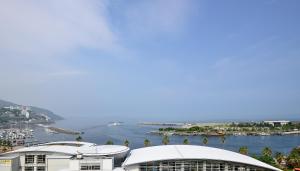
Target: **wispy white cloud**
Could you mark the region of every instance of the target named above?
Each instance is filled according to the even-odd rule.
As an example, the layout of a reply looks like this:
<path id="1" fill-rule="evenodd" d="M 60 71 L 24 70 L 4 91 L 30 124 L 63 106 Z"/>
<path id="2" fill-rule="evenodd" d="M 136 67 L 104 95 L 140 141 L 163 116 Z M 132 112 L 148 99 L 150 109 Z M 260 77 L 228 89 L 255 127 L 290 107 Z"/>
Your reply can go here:
<path id="1" fill-rule="evenodd" d="M 64 84 L 73 85 L 80 84 L 80 80 L 84 79 L 89 72 L 88 68 L 72 63 L 72 60 L 79 56 L 83 59 L 87 57 L 78 55 L 81 50 L 91 50 L 96 52 L 116 54 L 122 48 L 119 43 L 119 39 L 113 30 L 108 19 L 106 1 L 91 0 L 87 1 L 83 0 L 66 0 L 62 1 L 58 0 L 45 1 L 31 0 L 24 1 L 16 0 L 0 1 L 0 81 L 1 79 L 0 89 L 1 99 L 13 99 L 13 101 L 27 103 L 33 102 L 38 103 L 42 100 L 47 98 L 53 93 L 58 92 L 63 88 L 56 86 Z M 52 93 L 48 93 L 52 88 L 53 87 Z"/>
<path id="2" fill-rule="evenodd" d="M 156 0 L 151 1 L 139 1 L 135 4 L 131 4 L 125 11 L 126 20 L 129 28 L 134 34 L 139 34 L 144 36 L 150 34 L 150 36 L 154 34 L 161 33 L 172 33 L 177 32 L 182 30 L 186 24 L 188 20 L 189 15 L 192 13 L 193 9 L 192 1 L 178 0 L 162 0 L 164 1 Z"/>
<path id="3" fill-rule="evenodd" d="M 91 48 L 108 51 L 112 51 L 119 46 L 117 42 L 117 38 L 110 26 L 106 18 L 106 10 L 104 1 L 83 1 L 85 0 L 73 1 L 69 0 L 63 1 L 56 0 L 50 1 L 38 1 L 32 0 L 24 1 L 12 0 L 10 1 L 1 1 L 0 10 L 0 38 L 0 52 L 3 59 L 5 56 L 14 57 L 18 56 L 27 57 L 35 57 L 39 58 L 44 57 L 62 56 L 77 48 Z"/>

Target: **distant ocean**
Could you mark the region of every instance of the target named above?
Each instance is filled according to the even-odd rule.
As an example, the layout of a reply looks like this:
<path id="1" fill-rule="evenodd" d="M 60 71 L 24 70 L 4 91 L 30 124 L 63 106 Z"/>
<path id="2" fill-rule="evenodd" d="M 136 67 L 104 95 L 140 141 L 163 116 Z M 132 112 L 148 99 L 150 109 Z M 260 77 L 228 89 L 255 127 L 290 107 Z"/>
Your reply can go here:
<path id="1" fill-rule="evenodd" d="M 150 131 L 159 129 L 159 126 L 143 126 L 136 123 L 128 123 L 124 122 L 124 124 L 119 126 L 108 126 L 108 123 L 100 119 L 80 118 L 75 118 L 71 119 L 67 119 L 59 121 L 54 125 L 58 127 L 84 132 L 82 136 L 84 142 L 85 141 L 100 144 L 104 144 L 108 140 L 112 140 L 116 144 L 122 144 L 127 138 L 131 144 L 129 145 L 131 149 L 143 147 L 144 139 L 149 139 L 152 145 L 160 145 L 162 137 L 161 136 L 149 134 Z M 250 154 L 259 154 L 263 148 L 267 146 L 271 148 L 273 152 L 278 152 L 289 153 L 291 149 L 300 145 L 300 135 L 288 135 L 284 136 L 227 136 L 224 144 L 221 142 L 219 137 L 209 137 L 207 146 L 222 148 L 234 151 L 238 151 L 239 147 L 243 146 L 247 146 Z M 43 127 L 35 127 L 35 137 L 39 142 L 43 142 L 67 140 L 74 140 L 78 136 L 62 134 L 47 134 Z M 188 137 L 190 144 L 202 145 L 202 136 L 192 136 Z M 170 144 L 181 144 L 186 137 L 182 136 L 170 136 Z"/>

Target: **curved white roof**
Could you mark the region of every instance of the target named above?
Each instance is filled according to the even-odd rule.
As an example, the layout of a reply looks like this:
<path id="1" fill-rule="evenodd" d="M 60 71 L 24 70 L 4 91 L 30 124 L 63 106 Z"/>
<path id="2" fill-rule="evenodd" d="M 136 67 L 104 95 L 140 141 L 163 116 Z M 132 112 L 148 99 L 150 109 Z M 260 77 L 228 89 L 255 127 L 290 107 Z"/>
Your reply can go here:
<path id="1" fill-rule="evenodd" d="M 77 145 L 78 146 L 94 146 L 97 144 L 87 142 L 75 141 L 55 141 L 57 142 L 52 142 L 41 144 L 39 145 L 62 145 L 69 146 L 67 145 L 73 146 L 71 145 L 75 146 Z"/>
<path id="2" fill-rule="evenodd" d="M 171 160 L 193 159 L 208 160 L 213 160 L 233 162 L 252 165 L 255 166 L 273 170 L 280 171 L 281 170 L 267 164 L 245 155 L 230 151 L 221 149 L 203 146 L 189 145 L 164 145 L 162 146 L 155 146 L 143 148 L 132 150 L 127 158 L 123 164 L 124 167 L 137 164 L 154 161 Z"/>
<path id="3" fill-rule="evenodd" d="M 123 153 L 127 153 L 129 150 L 129 148 L 125 146 L 117 145 L 97 145 L 90 143 L 82 142 L 78 142 L 62 141 L 60 142 L 56 142 L 43 144 L 36 146 L 22 148 L 11 152 L 5 153 L 6 154 L 14 153 L 31 152 L 46 152 L 61 153 L 69 155 L 83 154 L 84 155 L 104 155 L 102 156 L 109 155 L 114 155 Z M 74 146 L 74 142 L 75 144 L 77 143 L 81 145 L 79 146 Z"/>

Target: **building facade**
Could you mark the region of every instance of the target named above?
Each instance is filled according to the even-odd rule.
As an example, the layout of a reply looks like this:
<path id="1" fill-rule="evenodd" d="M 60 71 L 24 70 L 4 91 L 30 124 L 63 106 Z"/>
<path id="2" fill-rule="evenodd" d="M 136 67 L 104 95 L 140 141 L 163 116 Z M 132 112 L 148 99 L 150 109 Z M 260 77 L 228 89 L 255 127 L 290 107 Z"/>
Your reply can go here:
<path id="1" fill-rule="evenodd" d="M 53 142 L 51 143 L 43 144 L 36 146 L 24 148 L 0 155 L 0 171 L 97 171 L 182 171 L 279 171 L 281 170 L 245 155 L 221 149 L 209 147 L 190 145 L 171 145 L 155 146 L 136 149 L 129 152 L 129 148 L 125 146 L 113 145 L 99 145 L 83 142 Z"/>
<path id="2" fill-rule="evenodd" d="M 280 169 L 274 167 L 262 162 L 248 156 L 226 150 L 215 148 L 202 146 L 188 145 L 167 145 L 165 146 L 156 146 L 137 149 L 131 151 L 129 155 L 123 163 L 124 170 L 129 171 L 280 171 Z"/>
<path id="3" fill-rule="evenodd" d="M 129 150 L 129 148 L 125 146 L 113 145 L 98 145 L 90 143 L 80 142 L 54 142 L 36 146 L 24 148 L 3 154 L 0 158 L 0 171 L 68 171 L 91 170 L 97 170 L 110 171 L 114 169 L 114 167 L 120 166 L 122 161 L 124 161 L 127 154 Z"/>
<path id="4" fill-rule="evenodd" d="M 279 120 L 275 121 L 265 121 L 263 122 L 271 125 L 274 126 L 281 126 L 291 123 L 290 121 L 282 120 Z"/>

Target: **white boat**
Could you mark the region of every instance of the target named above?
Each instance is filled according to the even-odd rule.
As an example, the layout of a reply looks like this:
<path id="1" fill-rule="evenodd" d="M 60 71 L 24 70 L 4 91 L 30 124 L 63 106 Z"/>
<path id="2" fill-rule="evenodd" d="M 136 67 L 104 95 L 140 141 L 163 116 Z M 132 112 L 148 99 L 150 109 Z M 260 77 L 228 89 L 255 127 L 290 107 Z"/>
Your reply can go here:
<path id="1" fill-rule="evenodd" d="M 118 126 L 122 125 L 122 122 L 112 122 L 107 125 L 109 126 Z"/>

